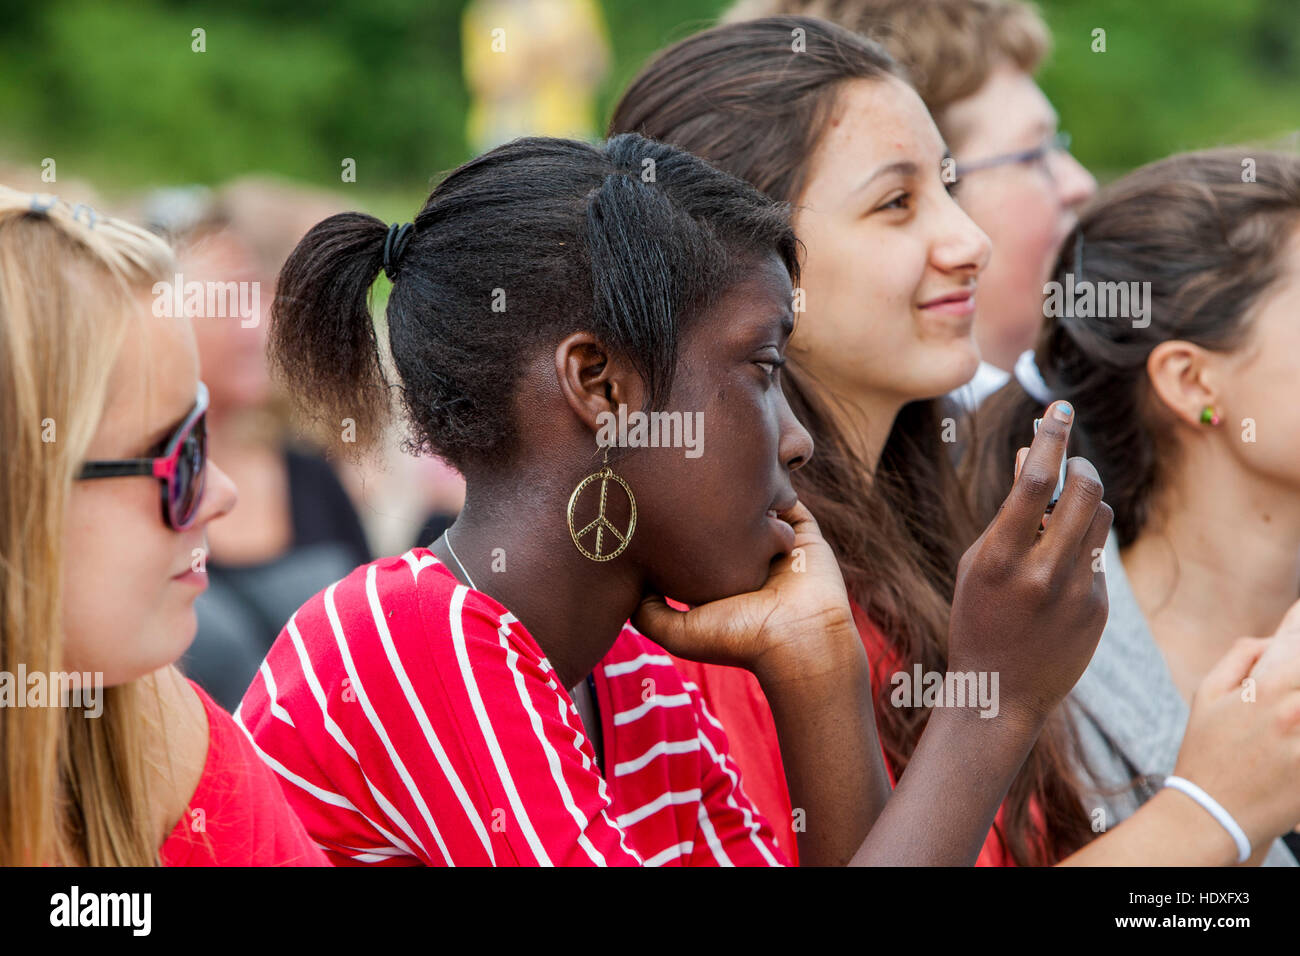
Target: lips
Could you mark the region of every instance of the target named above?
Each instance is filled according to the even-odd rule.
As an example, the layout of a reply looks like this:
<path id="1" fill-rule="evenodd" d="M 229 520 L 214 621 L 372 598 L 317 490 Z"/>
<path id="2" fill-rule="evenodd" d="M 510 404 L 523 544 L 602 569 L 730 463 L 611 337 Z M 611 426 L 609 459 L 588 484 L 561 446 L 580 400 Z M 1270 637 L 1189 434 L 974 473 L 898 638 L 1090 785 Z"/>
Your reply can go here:
<path id="1" fill-rule="evenodd" d="M 776 510 L 769 510 L 766 515 L 769 526 L 775 533 L 778 543 L 778 553 L 787 554 L 795 547 L 796 535 L 792 524 L 777 516 Z"/>
<path id="2" fill-rule="evenodd" d="M 181 574 L 173 576 L 172 580 L 177 583 L 196 588 L 201 591 L 208 587 L 208 576 L 206 571 L 199 571 L 189 570 Z"/>
<path id="3" fill-rule="evenodd" d="M 975 292 L 974 286 L 945 294 L 922 303 L 919 307 L 924 309 L 931 308 L 951 303 L 965 303 L 973 299 Z"/>
<path id="4" fill-rule="evenodd" d="M 206 579 L 206 563 L 201 571 L 196 571 L 193 566 L 193 555 L 200 551 L 205 559 L 210 555 L 205 531 L 204 533 L 192 538 L 187 543 L 191 546 L 183 550 L 187 555 L 185 567 L 171 576 L 173 580 L 179 580 L 185 578 L 191 573 L 202 574 Z"/>
<path id="5" fill-rule="evenodd" d="M 773 506 L 767 512 L 769 516 L 778 517 L 791 508 L 799 501 L 796 493 L 790 492 L 773 503 Z"/>
<path id="6" fill-rule="evenodd" d="M 781 516 L 792 508 L 798 502 L 798 497 L 792 490 L 780 497 L 766 513 L 766 517 L 778 540 L 780 552 L 788 554 L 794 547 L 796 535 L 792 524 Z"/>

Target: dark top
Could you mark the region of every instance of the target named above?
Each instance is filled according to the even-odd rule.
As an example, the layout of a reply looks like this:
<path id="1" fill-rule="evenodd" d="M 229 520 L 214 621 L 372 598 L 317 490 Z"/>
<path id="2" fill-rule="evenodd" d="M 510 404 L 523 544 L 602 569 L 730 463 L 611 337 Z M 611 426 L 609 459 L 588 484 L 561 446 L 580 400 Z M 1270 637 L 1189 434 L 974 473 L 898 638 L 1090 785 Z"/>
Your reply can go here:
<path id="1" fill-rule="evenodd" d="M 272 643 L 296 610 L 318 592 L 371 559 L 364 531 L 351 501 L 328 462 L 314 455 L 286 448 L 293 542 L 285 553 L 269 561 L 248 565 L 229 565 L 210 559 L 207 565 L 209 588 L 196 599 L 197 637 L 182 661 L 182 669 L 229 712 L 238 705 Z"/>

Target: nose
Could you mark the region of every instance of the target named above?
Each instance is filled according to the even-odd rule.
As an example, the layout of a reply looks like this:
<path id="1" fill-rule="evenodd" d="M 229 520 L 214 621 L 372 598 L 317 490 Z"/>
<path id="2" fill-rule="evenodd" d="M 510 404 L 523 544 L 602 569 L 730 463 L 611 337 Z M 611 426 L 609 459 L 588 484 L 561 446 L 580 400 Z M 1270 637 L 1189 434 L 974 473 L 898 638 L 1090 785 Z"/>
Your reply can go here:
<path id="1" fill-rule="evenodd" d="M 945 272 L 967 271 L 973 276 L 978 275 L 987 265 L 991 255 L 991 241 L 987 235 L 969 216 L 953 198 L 945 194 L 942 219 L 937 223 L 937 234 L 931 245 L 931 258 L 935 267 Z"/>
<path id="2" fill-rule="evenodd" d="M 778 451 L 781 460 L 791 472 L 800 468 L 811 458 L 814 448 L 814 443 L 811 435 L 795 415 L 783 393 L 780 400 L 782 409 L 781 418 L 781 430 Z"/>
<path id="3" fill-rule="evenodd" d="M 237 504 L 238 494 L 237 488 L 232 479 L 210 459 L 205 466 L 206 472 L 203 499 L 194 524 L 200 527 L 231 512 Z"/>
<path id="4" fill-rule="evenodd" d="M 1055 157 L 1055 165 L 1052 171 L 1053 179 L 1057 186 L 1058 195 L 1061 203 L 1066 208 L 1075 209 L 1091 198 L 1097 191 L 1097 182 L 1090 172 L 1068 152 L 1062 152 Z"/>

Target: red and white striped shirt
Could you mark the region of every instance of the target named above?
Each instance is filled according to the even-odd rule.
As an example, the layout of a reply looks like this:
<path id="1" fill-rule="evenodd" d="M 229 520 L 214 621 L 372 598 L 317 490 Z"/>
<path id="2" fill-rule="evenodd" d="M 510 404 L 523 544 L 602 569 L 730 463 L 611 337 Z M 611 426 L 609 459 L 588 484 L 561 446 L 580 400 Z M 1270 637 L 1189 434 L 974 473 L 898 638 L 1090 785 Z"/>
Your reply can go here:
<path id="1" fill-rule="evenodd" d="M 663 650 L 627 625 L 594 672 L 609 780 L 600 773 L 577 710 L 533 638 L 507 609 L 482 592 L 464 586 L 425 547 L 363 565 L 298 609 L 276 641 L 235 715 L 266 762 L 282 777 L 286 795 L 311 835 L 337 864 L 513 865 L 517 864 L 784 865 L 769 825 L 745 795 L 721 725 L 710 715 L 695 685 L 685 682 Z"/>

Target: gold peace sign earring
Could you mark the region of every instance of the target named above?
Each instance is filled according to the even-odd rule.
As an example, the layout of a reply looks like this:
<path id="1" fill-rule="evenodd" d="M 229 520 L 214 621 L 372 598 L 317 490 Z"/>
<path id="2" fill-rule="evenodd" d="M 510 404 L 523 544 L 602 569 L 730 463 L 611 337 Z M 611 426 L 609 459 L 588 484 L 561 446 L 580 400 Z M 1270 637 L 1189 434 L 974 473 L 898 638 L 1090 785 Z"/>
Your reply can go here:
<path id="1" fill-rule="evenodd" d="M 609 450 L 607 445 L 604 454 L 603 467 L 598 471 L 585 477 L 574 489 L 568 502 L 567 521 L 572 540 L 580 553 L 590 560 L 600 562 L 611 560 L 623 552 L 632 538 L 635 529 L 637 514 L 635 498 L 629 485 L 623 478 L 614 473 L 608 464 Z M 630 517 L 626 529 L 621 532 L 606 516 L 607 493 L 610 481 L 617 483 L 627 497 L 630 510 Z M 595 519 L 581 529 L 575 528 L 575 508 L 585 489 L 596 481 L 600 481 L 600 497 L 599 510 Z M 605 531 L 618 540 L 617 547 L 607 552 L 602 552 Z M 587 550 L 582 541 L 594 532 L 594 550 Z"/>

